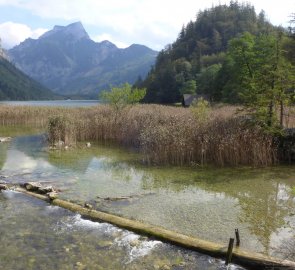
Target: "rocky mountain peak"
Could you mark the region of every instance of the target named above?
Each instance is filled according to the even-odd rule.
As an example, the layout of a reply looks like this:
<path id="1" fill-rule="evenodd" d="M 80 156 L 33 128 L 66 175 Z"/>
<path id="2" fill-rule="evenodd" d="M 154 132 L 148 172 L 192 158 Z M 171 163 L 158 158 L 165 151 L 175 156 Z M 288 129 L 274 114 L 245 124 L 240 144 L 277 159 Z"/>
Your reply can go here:
<path id="1" fill-rule="evenodd" d="M 8 58 L 3 48 L 2 47 L 2 42 L 0 37 L 0 58 L 8 59 Z"/>
<path id="2" fill-rule="evenodd" d="M 60 26 L 56 25 L 53 29 L 43 34 L 40 38 L 45 38 L 52 37 L 56 35 L 69 35 L 73 37 L 73 38 L 77 40 L 84 39 L 90 39 L 88 34 L 84 28 L 81 22 L 76 22 L 66 26 Z"/>
<path id="3" fill-rule="evenodd" d="M 65 95 L 84 97 L 96 98 L 99 91 L 103 89 L 107 89 L 110 85 L 118 85 L 124 82 L 133 83 L 139 76 L 145 77 L 150 68 L 154 63 L 157 54 L 158 53 L 142 45 L 133 45 L 128 48 L 120 49 L 110 41 L 105 40 L 100 42 L 96 42 L 90 39 L 81 22 L 77 22 L 66 26 L 56 26 L 52 29 L 36 40 L 28 39 L 8 51 L 9 57 L 14 64 L 28 75 L 57 93 Z"/>

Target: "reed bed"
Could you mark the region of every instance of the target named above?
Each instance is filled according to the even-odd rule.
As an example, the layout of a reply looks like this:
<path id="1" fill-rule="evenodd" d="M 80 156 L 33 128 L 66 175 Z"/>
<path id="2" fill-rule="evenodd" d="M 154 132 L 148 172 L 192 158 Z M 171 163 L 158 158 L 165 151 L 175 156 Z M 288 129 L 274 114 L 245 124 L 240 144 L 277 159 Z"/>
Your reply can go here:
<path id="1" fill-rule="evenodd" d="M 277 148 L 271 135 L 267 135 L 257 126 L 247 125 L 239 115 L 235 115 L 233 107 L 224 106 L 213 109 L 206 121 L 199 121 L 194 115 L 190 109 L 158 105 L 138 105 L 126 108 L 119 113 L 110 106 L 106 105 L 101 105 L 90 108 L 60 108 L 22 107 L 0 106 L 0 124 L 5 125 L 13 125 L 24 124 L 47 128 L 49 141 L 52 145 L 57 141 L 62 141 L 67 145 L 75 145 L 76 141 L 111 141 L 138 148 L 143 154 L 145 162 L 149 164 L 196 165 L 211 164 L 221 166 L 236 166 L 240 165 L 267 166 L 277 162 Z"/>
<path id="2" fill-rule="evenodd" d="M 62 108 L 56 107 L 38 107 L 20 106 L 0 105 L 0 125 L 8 125 L 12 126 L 17 125 L 26 125 L 34 127 L 38 127 L 42 128 L 47 126 L 49 117 L 54 115 L 58 115 L 62 114 L 68 110 Z"/>

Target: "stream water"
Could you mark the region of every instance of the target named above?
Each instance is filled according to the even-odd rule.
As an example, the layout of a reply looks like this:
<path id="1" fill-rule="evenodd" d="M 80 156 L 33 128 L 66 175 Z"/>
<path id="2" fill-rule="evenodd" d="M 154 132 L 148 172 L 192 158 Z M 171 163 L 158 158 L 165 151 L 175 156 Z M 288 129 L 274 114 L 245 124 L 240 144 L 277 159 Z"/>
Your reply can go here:
<path id="1" fill-rule="evenodd" d="M 23 135 L 0 128 L 0 134 L 17 135 L 10 143 L 0 144 L 0 180 L 11 182 L 39 181 L 48 183 L 61 189 L 60 197 L 81 203 L 88 202 L 97 209 L 160 226 L 189 235 L 224 244 L 233 236 L 235 228 L 240 228 L 241 248 L 283 258 L 288 257 L 290 252 L 289 243 L 295 240 L 295 201 L 292 189 L 295 184 L 295 166 L 282 166 L 262 169 L 244 168 L 220 168 L 148 167 L 142 164 L 140 154 L 119 147 L 96 145 L 88 148 L 81 144 L 78 148 L 65 151 L 48 151 L 44 135 Z M 225 269 L 223 261 L 193 252 L 187 251 L 122 230 L 107 224 L 91 222 L 64 210 L 14 192 L 5 192 L 0 195 L 0 242 L 3 248 L 0 254 L 0 269 L 185 269 Z M 233 265 L 231 269 L 243 269 Z"/>

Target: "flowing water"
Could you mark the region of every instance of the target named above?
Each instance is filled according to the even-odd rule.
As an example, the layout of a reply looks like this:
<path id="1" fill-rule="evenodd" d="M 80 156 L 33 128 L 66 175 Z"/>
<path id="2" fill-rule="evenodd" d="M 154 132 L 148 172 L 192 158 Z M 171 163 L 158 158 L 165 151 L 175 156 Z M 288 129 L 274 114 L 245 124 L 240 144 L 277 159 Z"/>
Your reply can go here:
<path id="1" fill-rule="evenodd" d="M 168 167 L 149 167 L 142 164 L 140 154 L 119 147 L 96 145 L 88 148 L 81 144 L 78 148 L 65 151 L 48 151 L 44 135 L 22 135 L 13 131 L 17 136 L 8 144 L 0 144 L 0 176 L 4 181 L 17 183 L 34 180 L 51 184 L 61 189 L 60 197 L 81 203 L 88 202 L 97 209 L 160 226 L 189 235 L 216 242 L 226 244 L 229 238 L 234 236 L 235 227 L 240 229 L 241 248 L 283 258 L 288 257 L 290 252 L 288 245 L 295 241 L 295 201 L 292 189 L 295 184 L 295 166 L 283 166 L 261 169 L 245 168 L 231 169 Z M 82 269 L 224 269 L 224 262 L 194 252 L 190 252 L 119 229 L 107 224 L 91 222 L 69 212 L 14 192 L 4 192 L 0 197 L 0 233 L 0 242 L 6 250 L 0 253 L 0 269 Z"/>
<path id="2" fill-rule="evenodd" d="M 61 208 L 49 205 L 43 202 L 12 191 L 5 191 L 0 194 L 0 241 L 1 245 L 0 262 L 0 269 L 11 269 L 15 270 L 34 269 L 43 270 L 54 269 L 99 269 L 103 270 L 138 269 L 225 269 L 223 262 L 217 259 L 180 249 L 167 244 L 140 236 L 105 223 L 97 223 L 82 219 L 81 217 Z M 229 269 L 243 269 L 234 265 Z"/>

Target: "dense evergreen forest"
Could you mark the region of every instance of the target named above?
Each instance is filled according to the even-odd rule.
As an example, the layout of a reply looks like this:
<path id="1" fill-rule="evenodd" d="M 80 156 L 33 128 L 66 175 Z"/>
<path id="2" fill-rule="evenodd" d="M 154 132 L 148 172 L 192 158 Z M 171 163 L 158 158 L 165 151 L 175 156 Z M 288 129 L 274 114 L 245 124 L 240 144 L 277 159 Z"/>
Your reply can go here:
<path id="1" fill-rule="evenodd" d="M 136 86 L 147 88 L 145 102 L 168 103 L 180 102 L 182 94 L 188 93 L 207 94 L 212 101 L 233 103 L 256 104 L 264 100 L 268 105 L 274 102 L 281 102 L 292 94 L 291 90 L 294 85 L 295 45 L 295 40 L 292 36 L 294 28 L 286 29 L 274 26 L 268 22 L 263 11 L 257 14 L 253 6 L 245 3 L 232 2 L 228 5 L 219 5 L 199 12 L 195 21 L 190 22 L 182 28 L 176 41 L 161 51 L 158 56 L 155 64 L 144 81 L 138 81 Z"/>

